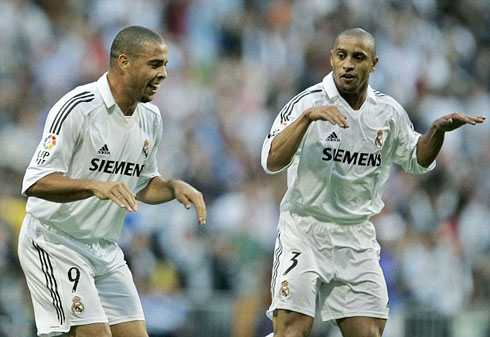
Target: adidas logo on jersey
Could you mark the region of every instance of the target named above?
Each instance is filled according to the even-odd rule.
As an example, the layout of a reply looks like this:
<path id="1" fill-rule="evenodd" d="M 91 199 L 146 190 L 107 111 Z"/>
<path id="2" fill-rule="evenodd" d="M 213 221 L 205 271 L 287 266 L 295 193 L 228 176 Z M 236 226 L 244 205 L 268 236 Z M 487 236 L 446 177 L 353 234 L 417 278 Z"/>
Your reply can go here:
<path id="1" fill-rule="evenodd" d="M 108 148 L 107 144 L 103 144 L 105 145 L 100 149 L 97 152 L 97 154 L 102 155 L 110 155 L 111 153 L 109 149 Z"/>
<path id="2" fill-rule="evenodd" d="M 340 138 L 337 136 L 335 132 L 332 132 L 326 139 L 326 141 L 331 142 L 340 142 Z"/>

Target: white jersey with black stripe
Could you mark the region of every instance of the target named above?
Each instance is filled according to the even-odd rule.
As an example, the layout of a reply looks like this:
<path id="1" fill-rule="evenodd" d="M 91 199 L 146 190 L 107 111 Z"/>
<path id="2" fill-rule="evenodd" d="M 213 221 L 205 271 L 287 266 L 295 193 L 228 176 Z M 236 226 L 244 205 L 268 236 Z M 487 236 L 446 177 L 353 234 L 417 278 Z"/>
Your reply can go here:
<path id="1" fill-rule="evenodd" d="M 116 103 L 110 90 L 106 73 L 97 81 L 77 88 L 67 94 L 56 103 L 48 114 L 42 137 L 26 172 L 22 188 L 22 194 L 41 178 L 53 173 L 60 174 L 73 179 L 86 179 L 100 181 L 124 181 L 135 194 L 144 188 L 152 178 L 159 175 L 156 154 L 162 135 L 162 124 L 159 108 L 149 103 L 139 103 L 131 118 L 126 118 Z M 101 238 L 113 241 L 118 241 L 126 211 L 110 201 L 103 201 L 94 196 L 83 200 L 66 203 L 56 203 L 33 197 L 28 198 L 26 209 L 29 214 L 46 224 L 51 225 L 79 239 L 88 239 Z"/>
<path id="2" fill-rule="evenodd" d="M 382 195 L 387 184 L 392 163 L 400 165 L 409 173 L 424 173 L 435 168 L 435 161 L 428 169 L 419 165 L 416 158 L 416 145 L 420 134 L 415 131 L 406 111 L 391 97 L 375 91 L 369 86 L 367 98 L 359 110 L 353 110 L 340 95 L 335 85 L 332 72 L 319 83 L 307 89 L 292 99 L 280 112 L 263 144 L 261 163 L 266 173 L 273 174 L 287 169 L 288 189 L 281 203 L 281 211 L 287 210 L 301 215 L 312 216 L 322 221 L 344 224 L 355 224 L 364 222 L 374 215 L 380 212 L 384 205 Z M 279 171 L 271 172 L 266 166 L 272 140 L 308 108 L 322 105 L 335 105 L 346 116 L 350 127 L 345 129 L 325 121 L 318 121 L 311 123 L 297 151 L 288 165 Z"/>

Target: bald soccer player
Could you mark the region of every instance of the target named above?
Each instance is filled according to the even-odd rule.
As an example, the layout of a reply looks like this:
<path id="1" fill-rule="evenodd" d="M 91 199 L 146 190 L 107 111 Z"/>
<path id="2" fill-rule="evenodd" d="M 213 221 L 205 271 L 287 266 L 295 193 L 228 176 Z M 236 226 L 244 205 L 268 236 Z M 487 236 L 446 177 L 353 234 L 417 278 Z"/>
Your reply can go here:
<path id="1" fill-rule="evenodd" d="M 111 46 L 109 71 L 95 82 L 78 87 L 61 98 L 49 112 L 42 137 L 24 177 L 22 193 L 28 196 L 27 213 L 20 232 L 18 254 L 32 298 L 38 336 L 143 337 L 147 336 L 143 312 L 134 282 L 121 250 L 117 244 L 126 213 L 137 211 L 137 200 L 150 204 L 157 204 L 176 199 L 187 207 L 195 206 L 199 224 L 205 225 L 206 209 L 202 194 L 191 186 L 181 180 L 164 180 L 159 173 L 157 163 L 157 151 L 162 135 L 162 122 L 159 109 L 150 103 L 167 75 L 166 66 L 168 61 L 167 44 L 160 35 L 144 27 L 132 26 L 119 31 Z"/>
<path id="2" fill-rule="evenodd" d="M 287 191 L 281 203 L 271 283 L 272 302 L 267 315 L 273 319 L 274 331 L 269 337 L 304 337 L 310 334 L 315 315 L 318 311 L 323 321 L 331 321 L 338 324 L 344 337 L 378 337 L 382 335 L 388 316 L 389 304 L 386 283 L 379 263 L 380 249 L 370 217 L 380 212 L 383 207 L 382 195 L 388 181 L 390 169 L 393 163 L 400 165 L 409 173 L 425 173 L 435 168 L 435 159 L 443 143 L 445 133 L 467 124 L 475 125 L 484 121 L 485 117 L 473 117 L 460 113 L 453 113 L 435 120 L 425 135 L 421 135 L 414 130 L 406 111 L 391 97 L 372 89 L 369 85 L 370 74 L 375 71 L 378 61 L 373 35 L 359 28 L 343 31 L 336 39 L 330 57 L 332 72 L 319 83 L 298 94 L 281 110 L 264 142 L 262 152 L 262 166 L 267 173 L 274 174 L 287 169 Z"/>

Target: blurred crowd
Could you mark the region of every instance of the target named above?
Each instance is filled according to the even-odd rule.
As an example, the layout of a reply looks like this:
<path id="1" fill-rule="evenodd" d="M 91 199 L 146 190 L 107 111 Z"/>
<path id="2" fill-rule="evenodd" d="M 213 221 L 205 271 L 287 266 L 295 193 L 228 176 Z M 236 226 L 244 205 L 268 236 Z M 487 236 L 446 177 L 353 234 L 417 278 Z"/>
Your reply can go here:
<path id="1" fill-rule="evenodd" d="M 159 152 L 159 168 L 165 178 L 184 178 L 203 192 L 208 206 L 208 225 L 203 229 L 198 227 L 193 211 L 186 211 L 177 201 L 158 206 L 141 205 L 138 212 L 127 216 L 121 242 L 142 298 L 150 334 L 156 337 L 197 336 L 190 326 L 198 306 L 223 298 L 231 298 L 231 336 L 264 336 L 272 330 L 264 314 L 269 301 L 268 287 L 280 200 L 286 189 L 285 175 L 267 176 L 260 167 L 261 144 L 278 112 L 295 94 L 318 82 L 330 71 L 329 51 L 338 32 L 360 26 L 375 35 L 380 63 L 370 82 L 374 88 L 397 99 L 407 110 L 417 130 L 423 133 L 435 118 L 456 111 L 490 117 L 490 3 L 486 0 L 276 0 L 0 0 L 0 336 L 33 336 L 31 301 L 16 256 L 17 235 L 24 213 L 25 198 L 20 195 L 22 177 L 40 137 L 47 112 L 60 97 L 75 87 L 95 80 L 107 70 L 109 46 L 118 31 L 127 25 L 142 25 L 160 32 L 169 44 L 168 76 L 154 102 L 161 110 L 165 131 Z M 409 312 L 432 312 L 448 321 L 445 336 L 459 336 L 457 331 L 479 330 L 482 336 L 490 336 L 486 321 L 490 320 L 490 129 L 490 121 L 476 127 L 468 126 L 448 135 L 434 171 L 424 176 L 412 176 L 395 167 L 385 195 L 385 210 L 373 219 L 382 249 L 381 263 L 389 286 L 392 319 L 386 333 L 397 336 L 414 328 Z M 454 328 L 455 316 L 476 311 L 484 313 L 478 326 L 470 318 Z"/>

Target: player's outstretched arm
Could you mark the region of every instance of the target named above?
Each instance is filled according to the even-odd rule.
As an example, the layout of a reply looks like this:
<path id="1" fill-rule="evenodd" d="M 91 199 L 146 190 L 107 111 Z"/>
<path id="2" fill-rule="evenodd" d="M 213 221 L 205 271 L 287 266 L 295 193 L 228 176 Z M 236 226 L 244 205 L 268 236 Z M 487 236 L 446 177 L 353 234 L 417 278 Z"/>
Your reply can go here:
<path id="1" fill-rule="evenodd" d="M 143 190 L 136 194 L 136 199 L 145 203 L 152 204 L 157 204 L 166 202 L 171 200 L 176 199 L 184 205 L 186 209 L 190 209 L 191 205 L 193 204 L 196 210 L 198 221 L 201 226 L 205 225 L 206 221 L 206 207 L 202 193 L 190 185 L 180 180 L 165 180 L 160 177 L 154 177 Z"/>
<path id="2" fill-rule="evenodd" d="M 319 120 L 327 121 L 334 125 L 337 125 L 343 128 L 348 128 L 349 126 L 345 116 L 334 106 L 319 106 L 307 109 L 290 125 L 275 137 L 272 142 L 267 161 L 267 168 L 272 171 L 278 171 L 288 164 L 298 149 L 305 134 L 311 122 Z"/>
<path id="3" fill-rule="evenodd" d="M 466 124 L 475 125 L 484 122 L 486 118 L 482 116 L 476 117 L 470 116 L 463 113 L 453 113 L 442 117 L 434 121 L 427 132 L 419 138 L 417 145 L 417 161 L 421 166 L 428 167 L 436 158 L 441 148 L 444 141 L 444 135 L 445 133 L 456 129 Z"/>
<path id="4" fill-rule="evenodd" d="M 109 182 L 75 179 L 71 179 L 56 173 L 52 173 L 40 179 L 25 191 L 26 195 L 36 197 L 50 201 L 63 203 L 76 201 L 88 198 L 88 197 L 95 196 L 102 200 L 111 200 L 120 207 L 132 212 L 137 210 L 136 197 L 125 183 L 121 182 Z"/>

